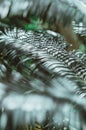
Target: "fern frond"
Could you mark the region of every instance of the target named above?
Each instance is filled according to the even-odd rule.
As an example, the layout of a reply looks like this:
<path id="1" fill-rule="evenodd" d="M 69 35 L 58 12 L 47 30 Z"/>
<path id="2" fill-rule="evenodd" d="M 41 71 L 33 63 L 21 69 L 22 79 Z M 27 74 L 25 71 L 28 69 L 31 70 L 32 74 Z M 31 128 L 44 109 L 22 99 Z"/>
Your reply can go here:
<path id="1" fill-rule="evenodd" d="M 66 126 L 66 127 L 71 129 L 72 126 L 78 129 L 82 128 L 84 130 L 85 122 L 84 115 L 86 112 L 86 104 L 85 106 L 86 98 L 86 85 L 84 81 L 79 79 L 79 78 L 74 72 L 74 70 L 71 70 L 71 58 L 74 62 L 78 60 L 77 59 L 77 57 L 75 60 L 74 55 L 73 55 L 68 52 L 67 51 L 67 43 L 63 44 L 64 40 L 59 34 L 53 35 L 49 34 L 49 32 L 40 32 L 30 31 L 26 32 L 22 30 L 15 29 L 13 30 L 6 30 L 5 33 L 1 32 L 0 35 L 0 59 L 1 63 L 4 67 L 5 68 L 9 69 L 8 65 L 9 67 L 10 65 L 10 72 L 9 76 L 6 80 L 3 75 L 1 75 L 0 82 L 1 82 L 0 87 L 1 95 L 0 100 L 1 104 L 0 107 L 5 109 L 3 113 L 1 110 L 1 126 L 3 129 L 8 125 L 7 123 L 9 119 L 9 112 L 13 121 L 12 124 L 12 129 L 18 125 L 24 123 L 28 125 L 32 120 L 33 124 L 36 121 L 42 123 L 46 120 L 47 112 L 49 117 L 52 115 L 51 123 L 49 123 L 49 127 L 54 126 L 57 128 L 61 128 Z M 80 58 L 77 63 L 81 65 L 82 65 Z M 2 74 L 3 74 L 5 69 L 1 68 L 1 70 Z M 72 108 L 77 111 L 75 115 L 75 112 L 71 110 Z M 16 79 L 16 75 L 18 75 L 19 73 L 19 78 Z M 76 123 L 73 121 L 76 117 Z M 81 118 L 82 119 L 82 123 L 80 123 Z M 12 71 L 14 67 L 15 71 Z M 3 126 L 3 120 L 5 121 Z M 46 126 L 42 127 L 46 128 Z M 68 59 L 68 62 L 64 62 L 67 61 Z M 69 64 L 65 64 L 68 63 L 69 61 Z M 83 69 L 80 71 L 82 72 Z M 82 66 L 80 67 L 83 68 Z M 83 74 L 85 73 L 84 71 Z M 38 105 L 33 105 L 36 104 Z M 57 117 L 59 116 L 60 118 Z"/>
<path id="2" fill-rule="evenodd" d="M 72 22 L 74 20 L 79 23 L 79 22 L 83 22 L 85 26 L 86 20 L 86 14 L 85 9 L 86 11 L 86 5 L 82 2 L 78 0 L 75 1 L 71 0 L 61 1 L 63 0 L 53 0 L 55 1 L 50 0 L 46 1 L 40 0 L 22 0 L 8 0 L 10 1 L 3 0 L 5 1 L 1 1 L 0 6 L 1 10 L 0 15 L 2 20 L 3 19 L 7 17 L 11 17 L 12 16 L 14 20 L 14 16 L 23 16 L 24 18 L 28 18 L 28 16 L 30 16 L 34 15 L 38 17 L 38 16 L 42 18 L 44 20 L 42 21 L 48 20 L 51 25 L 51 27 L 53 22 L 56 27 L 56 30 L 53 31 L 57 31 L 57 30 L 62 34 L 63 34 L 68 42 L 73 44 L 73 48 L 77 48 L 80 46 L 78 45 L 79 41 L 73 31 Z M 69 25 L 66 27 L 64 27 L 64 25 Z M 3 11 L 4 8 L 4 13 L 2 13 Z M 63 7 L 64 5 L 64 9 Z M 66 22 L 65 20 L 66 18 Z"/>
<path id="3" fill-rule="evenodd" d="M 61 130 L 65 129 L 70 130 L 86 130 L 86 68 L 86 54 L 78 51 L 70 51 L 69 47 L 71 42 L 75 48 L 78 48 L 78 40 L 76 34 L 82 38 L 85 44 L 86 38 L 85 34 L 86 30 L 86 4 L 84 0 L 80 1 L 80 0 L 73 1 L 75 0 L 45 0 L 47 1 L 41 0 L 1 0 L 0 3 L 0 130 L 13 130 L 17 129 L 17 126 L 21 130 L 21 126 L 27 126 L 26 130 L 27 129 L 32 130 Z M 42 25 L 47 20 L 50 29 L 52 29 L 52 24 L 56 27 L 52 30 L 59 32 L 58 34 L 54 32 L 49 30 L 45 31 L 26 31 L 18 28 L 23 28 L 25 27 L 21 24 L 28 23 L 29 17 L 33 16 L 42 18 Z M 17 21 L 13 26 L 14 19 L 22 22 L 17 24 Z M 13 27 L 15 26 L 17 27 L 13 29 L 8 29 Z M 9 23 L 9 19 L 11 20 L 9 24 L 6 21 L 6 19 Z M 64 35 L 64 37 L 59 34 L 60 33 Z M 38 127 L 40 123 L 40 129 Z M 12 27 L 10 24 L 12 22 Z M 66 39 L 68 42 L 67 44 Z"/>
<path id="4" fill-rule="evenodd" d="M 21 55 L 20 51 L 21 52 L 22 50 L 22 54 L 28 55 L 28 54 L 32 55 L 36 57 L 38 57 L 38 59 L 45 59 L 43 58 L 47 55 L 45 54 L 49 54 L 52 59 L 59 60 L 57 61 L 63 62 L 63 64 L 70 69 L 81 78 L 85 80 L 86 78 L 86 66 L 82 64 L 82 63 L 79 59 L 75 58 L 76 57 L 72 55 L 66 51 L 65 46 L 66 44 L 62 45 L 63 39 L 59 34 L 55 37 L 54 36 L 50 37 L 52 36 L 46 33 L 48 32 L 40 33 L 42 32 L 35 32 L 31 31 L 25 32 L 22 30 L 21 31 L 19 30 L 14 29 L 13 31 L 8 31 L 4 33 L 6 34 L 2 33 L 1 34 L 0 39 L 1 52 L 3 52 L 3 50 L 4 46 L 6 48 L 4 51 L 5 53 L 5 50 L 7 49 L 8 56 L 9 56 L 13 49 L 18 50 L 18 55 Z M 46 53 L 42 55 L 46 55 L 43 57 L 42 56 L 41 58 L 42 54 L 42 53 Z M 11 51 L 9 53 L 9 49 L 10 47 Z M 41 62 L 43 62 L 42 60 Z M 21 36 L 22 35 L 24 36 Z"/>
<path id="5" fill-rule="evenodd" d="M 74 29 L 73 27 L 74 31 L 78 37 L 80 41 L 84 44 L 86 43 L 86 27 L 82 22 L 78 23 L 77 24 L 74 20 L 73 23 L 73 25 Z"/>
<path id="6" fill-rule="evenodd" d="M 78 58 L 76 59 L 79 59 L 82 63 L 83 64 L 86 66 L 86 54 L 77 50 L 78 51 L 74 50 L 69 52 L 71 53 L 70 54 L 76 57 Z"/>

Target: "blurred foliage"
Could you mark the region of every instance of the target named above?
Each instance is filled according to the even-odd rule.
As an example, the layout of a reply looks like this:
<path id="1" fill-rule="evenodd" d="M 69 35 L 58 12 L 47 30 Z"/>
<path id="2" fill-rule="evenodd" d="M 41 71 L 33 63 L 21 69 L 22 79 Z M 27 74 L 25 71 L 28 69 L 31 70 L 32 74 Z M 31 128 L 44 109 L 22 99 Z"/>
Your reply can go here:
<path id="1" fill-rule="evenodd" d="M 84 44 L 80 45 L 79 50 L 85 53 L 86 53 L 86 45 L 82 45 Z"/>
<path id="2" fill-rule="evenodd" d="M 29 59 L 27 58 L 28 56 L 23 54 L 22 55 L 18 56 L 18 59 L 16 61 L 15 58 L 11 60 L 11 58 L 13 58 L 13 54 L 12 57 L 10 57 L 11 56 L 11 54 L 8 54 L 8 57 L 4 57 L 5 60 L 3 61 L 3 55 L 2 58 L 0 57 L 0 64 L 5 64 L 8 69 L 9 73 L 7 72 L 7 77 L 5 77 L 6 79 L 5 78 L 7 85 L 10 86 L 8 85 L 10 82 L 7 82 L 7 81 L 11 81 L 11 83 L 14 83 L 12 84 L 13 85 L 14 89 L 18 90 L 18 88 L 15 88 L 14 86 L 18 86 L 18 85 L 21 85 L 19 86 L 20 88 L 19 92 L 21 90 L 21 93 L 22 93 L 21 87 L 22 88 L 22 84 L 26 86 L 23 86 L 23 87 L 26 87 L 26 91 L 29 85 L 31 85 L 32 84 L 32 86 L 34 88 L 34 84 L 35 84 L 37 87 L 40 87 L 41 86 L 40 83 L 38 82 L 39 80 L 36 80 L 37 78 L 39 79 L 38 77 L 40 77 L 40 80 L 42 80 L 42 76 L 44 79 L 43 79 L 44 82 L 48 80 L 45 80 L 46 79 L 46 76 L 48 78 L 49 75 L 46 73 L 45 72 L 47 72 L 45 68 L 42 68 L 42 67 L 48 66 L 47 68 L 48 69 L 48 67 L 51 67 L 51 70 L 48 70 L 52 72 L 53 69 L 55 69 L 55 67 L 57 67 L 57 69 L 59 69 L 58 66 L 56 66 L 53 68 L 52 66 L 52 63 L 54 64 L 51 59 L 51 64 L 47 63 L 46 60 L 45 61 L 41 61 L 40 59 L 38 63 L 38 59 L 36 59 L 36 57 L 34 56 L 34 53 L 32 57 L 32 53 L 31 53 L 32 59 Z M 4 28 L 12 28 L 13 29 L 15 26 L 16 28 L 23 29 L 23 30 L 28 31 L 28 30 L 33 30 L 34 32 L 35 30 L 52 30 L 57 32 L 60 32 L 60 29 L 62 29 L 62 32 L 66 34 L 66 31 L 65 30 L 67 30 L 67 32 L 68 34 L 73 34 L 71 33 L 72 31 L 70 32 L 70 30 L 71 28 L 66 28 L 67 27 L 66 24 L 68 22 L 68 25 L 71 23 L 72 18 L 71 18 L 73 16 L 71 15 L 71 17 L 70 18 L 68 16 L 70 16 L 71 13 L 70 13 L 72 9 L 72 6 L 70 6 L 70 8 L 68 7 L 69 10 L 69 12 L 67 13 L 67 16 L 65 15 L 65 13 L 62 14 L 63 11 L 63 9 L 61 13 L 61 17 L 58 17 L 59 20 L 56 21 L 56 17 L 55 16 L 58 14 L 52 13 L 51 14 L 53 14 L 52 17 L 54 17 L 54 20 L 50 19 L 50 21 L 46 19 L 48 19 L 43 17 L 43 19 L 39 17 L 38 18 L 33 15 L 25 18 L 20 15 L 17 16 L 17 15 L 9 15 L 10 13 L 8 14 L 9 15 L 9 17 L 6 17 L 6 18 L 0 19 L 0 30 L 4 30 Z M 21 126 L 17 126 L 16 130 L 41 130 L 41 128 L 39 124 L 36 125 L 35 123 L 34 128 L 33 125 L 23 125 L 23 124 Z M 12 70 L 13 72 L 17 72 L 17 71 L 21 73 L 21 75 L 25 76 L 26 79 L 23 80 L 22 78 L 21 81 L 18 82 L 19 84 L 16 85 L 15 80 L 11 81 L 12 80 L 12 75 L 11 75 Z M 62 69 L 58 75 L 60 75 L 61 72 L 62 71 L 62 76 L 61 78 L 63 78 L 64 76 L 65 75 L 65 78 L 66 76 L 69 76 L 67 75 L 68 73 L 69 75 L 73 75 L 71 74 L 71 71 L 68 70 L 67 69 L 64 65 L 63 63 L 62 66 L 59 67 L 63 67 L 64 66 L 64 68 L 62 68 Z M 78 82 L 76 82 L 77 78 L 74 77 L 71 78 L 72 80 L 71 80 L 70 86 L 75 87 L 71 85 L 72 84 L 74 83 L 75 86 L 75 83 L 76 83 L 76 86 L 79 86 L 79 88 L 78 89 L 80 89 L 80 87 L 82 87 L 82 84 L 84 84 L 84 81 L 80 80 L 80 82 L 79 81 Z M 83 52 L 86 53 L 86 38 L 85 41 L 83 42 L 83 40 L 82 40 L 82 44 L 79 45 L 79 50 Z M 47 121 L 45 122 L 45 128 L 42 128 L 42 130 L 58 130 L 58 129 L 55 128 L 55 127 L 51 128 L 50 124 L 47 124 Z M 69 124 L 70 129 L 66 127 L 63 126 L 61 126 L 61 128 L 59 130 L 77 130 L 71 124 Z M 61 58 L 64 57 L 63 59 L 60 60 L 63 60 L 65 62 L 66 61 L 66 58 L 68 58 L 68 56 L 66 52 L 64 55 L 61 55 L 62 57 Z M 76 114 L 77 113 L 77 110 L 76 109 L 72 109 L 72 107 L 71 107 L 71 110 L 74 115 L 73 116 L 78 114 Z M 82 66 L 82 64 L 80 64 L 81 66 L 79 71 L 81 71 L 82 76 L 83 70 L 84 70 L 83 67 L 84 65 Z M 77 8 L 76 7 L 74 11 L 72 11 L 73 12 L 73 14 L 78 14 L 78 13 L 75 13 L 75 10 L 77 10 Z M 83 17 L 80 18 L 79 15 L 76 15 L 76 19 L 77 19 L 77 17 L 79 17 L 79 19 L 83 19 Z M 71 64 L 71 57 L 69 57 L 69 64 Z M 59 22 L 61 19 L 59 19 L 60 18 L 62 17 L 62 19 L 63 21 L 61 21 L 61 24 L 59 24 Z M 41 70 L 43 69 L 44 72 L 44 75 L 43 75 L 43 73 L 41 73 Z M 53 75 L 55 76 L 54 70 L 53 73 L 51 77 L 53 77 Z M 22 64 L 18 67 L 17 61 L 19 64 Z M 34 70 L 37 75 L 34 76 Z M 67 86 L 67 85 L 63 85 L 62 82 L 60 81 L 63 86 Z M 68 71 L 67 74 L 65 74 L 66 70 Z M 79 90 L 79 92 L 83 93 L 84 92 Z M 63 54 L 63 51 L 61 50 L 61 52 L 59 52 Z M 36 67 L 38 67 L 37 70 L 35 71 Z M 9 130 L 10 126 L 6 129 Z M 41 58 L 38 58 L 41 59 L 44 58 L 40 56 Z M 35 62 L 35 65 L 33 65 L 33 62 Z M 64 106 L 61 106 L 61 110 L 62 110 L 62 107 L 64 107 Z M 75 65 L 76 63 L 79 63 L 75 61 Z M 9 74 L 11 78 L 9 79 Z M 3 76 L 2 76 L 2 81 L 3 81 Z M 29 81 L 27 82 L 27 79 L 29 79 Z M 48 85 L 47 87 L 52 87 Z M 72 91 L 72 94 L 75 93 Z M 65 1 L 64 1 L 64 5 L 65 5 Z M 37 55 L 41 53 L 37 53 Z M 1 71 L 1 75 L 3 71 Z M 30 81 L 31 84 L 28 83 Z M 23 84 L 24 83 L 26 82 L 26 84 Z M 76 102 L 74 103 L 75 106 Z M 76 37 L 73 35 L 73 37 Z M 71 42 L 71 39 L 69 38 Z M 64 56 L 67 55 L 67 57 Z M 44 62 L 45 64 L 42 64 Z M 71 68 L 71 66 L 68 67 Z M 52 78 L 51 78 L 51 81 L 52 81 Z M 27 84 L 30 84 L 27 86 Z M 83 96 L 84 94 L 80 96 Z M 60 5 L 59 7 L 62 6 Z M 48 14 L 46 13 L 45 15 Z M 75 66 L 72 67 L 74 68 Z M 78 92 L 78 90 L 77 91 L 76 93 Z M 54 10 L 52 10 L 54 12 Z M 54 23 L 54 21 L 56 22 Z M 60 27 L 60 25 L 62 26 Z M 9 43 L 11 42 L 9 41 Z M 76 43 L 76 45 L 78 44 Z M 75 47 L 74 49 L 76 49 Z M 57 51 L 59 51 L 59 49 Z M 18 49 L 17 51 L 19 51 Z M 45 57 L 45 59 L 47 58 Z M 49 66 L 47 64 L 49 64 Z M 57 71 L 57 73 L 59 72 Z M 74 82 L 72 82 L 74 80 Z M 45 94 L 47 93 L 45 92 Z M 76 94 L 77 96 L 78 94 Z M 60 99 L 62 101 L 62 99 Z M 70 27 L 70 26 L 67 26 Z M 53 48 L 56 49 L 56 48 Z M 45 65 L 45 66 L 42 66 Z M 40 66 L 41 66 L 41 69 Z M 82 68 L 82 71 L 81 71 Z M 76 72 L 73 72 L 76 73 Z M 29 78 L 26 77 L 29 77 Z M 59 87 L 59 84 L 58 84 Z M 74 89 L 75 92 L 75 89 Z M 25 90 L 24 90 L 25 93 Z M 66 92 L 63 90 L 63 91 Z M 28 91 L 27 91 L 28 94 Z M 62 95 L 63 96 L 64 94 Z M 78 104 L 78 101 L 77 104 Z M 69 105 L 69 104 L 66 104 Z M 69 35 L 68 36 L 69 37 Z M 23 40 L 22 41 L 23 42 Z M 77 67 L 76 68 L 77 69 Z"/>
<path id="3" fill-rule="evenodd" d="M 25 30 L 42 30 L 48 28 L 48 23 L 46 22 L 43 26 L 43 21 L 42 20 L 38 18 L 32 18 L 34 17 L 30 18 L 30 24 L 25 24 L 24 27 Z"/>

